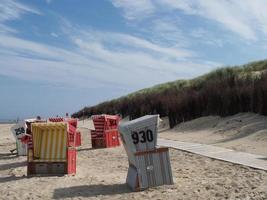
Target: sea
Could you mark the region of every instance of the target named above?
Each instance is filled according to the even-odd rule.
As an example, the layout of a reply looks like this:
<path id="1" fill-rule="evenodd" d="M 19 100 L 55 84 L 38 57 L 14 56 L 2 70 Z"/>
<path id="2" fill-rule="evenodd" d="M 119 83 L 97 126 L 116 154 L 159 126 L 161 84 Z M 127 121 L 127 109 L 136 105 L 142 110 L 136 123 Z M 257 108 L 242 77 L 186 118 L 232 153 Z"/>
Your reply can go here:
<path id="1" fill-rule="evenodd" d="M 0 119 L 0 124 L 14 124 L 18 123 L 19 119 Z"/>

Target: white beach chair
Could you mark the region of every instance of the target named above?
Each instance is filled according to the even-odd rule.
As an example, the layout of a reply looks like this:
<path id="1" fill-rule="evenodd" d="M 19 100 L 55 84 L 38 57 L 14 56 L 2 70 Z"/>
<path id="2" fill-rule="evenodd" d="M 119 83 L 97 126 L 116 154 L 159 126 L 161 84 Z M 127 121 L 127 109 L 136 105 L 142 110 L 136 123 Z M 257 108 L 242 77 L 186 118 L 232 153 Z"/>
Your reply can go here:
<path id="1" fill-rule="evenodd" d="M 173 181 L 168 148 L 156 148 L 157 140 L 157 127 L 159 119 L 159 115 L 146 115 L 146 116 L 127 122 L 119 124 L 119 129 L 124 147 L 128 156 L 129 166 L 126 182 L 130 186 L 132 190 L 136 191 L 145 189 L 151 187 L 167 184 L 173 184 Z"/>
<path id="2" fill-rule="evenodd" d="M 21 156 L 26 156 L 27 154 L 27 145 L 24 143 L 22 143 L 21 138 L 25 135 L 25 131 L 24 124 L 17 124 L 11 127 L 11 133 L 12 131 L 14 138 L 15 136 L 16 144 L 16 150 L 18 155 Z M 11 151 L 12 153 L 14 152 L 12 151 Z"/>

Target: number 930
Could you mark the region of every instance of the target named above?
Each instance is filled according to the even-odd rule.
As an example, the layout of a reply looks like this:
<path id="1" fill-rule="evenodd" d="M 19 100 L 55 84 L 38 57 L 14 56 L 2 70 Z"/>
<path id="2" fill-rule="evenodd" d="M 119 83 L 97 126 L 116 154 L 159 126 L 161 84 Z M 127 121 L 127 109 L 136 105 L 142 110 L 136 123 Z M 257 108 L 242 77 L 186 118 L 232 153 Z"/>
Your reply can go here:
<path id="1" fill-rule="evenodd" d="M 132 132 L 131 138 L 132 136 L 133 142 L 134 144 L 138 144 L 139 142 L 142 143 L 151 142 L 153 141 L 153 134 L 152 130 L 148 129 L 146 131 L 142 131 L 144 130 L 137 132 Z"/>

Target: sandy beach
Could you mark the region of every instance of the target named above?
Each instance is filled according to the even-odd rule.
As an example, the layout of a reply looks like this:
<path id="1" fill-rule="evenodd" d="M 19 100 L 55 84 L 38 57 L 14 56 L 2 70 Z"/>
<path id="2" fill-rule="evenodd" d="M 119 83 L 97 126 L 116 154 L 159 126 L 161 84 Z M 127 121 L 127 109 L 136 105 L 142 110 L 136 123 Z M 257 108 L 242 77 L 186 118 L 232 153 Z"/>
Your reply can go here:
<path id="1" fill-rule="evenodd" d="M 141 200 L 267 200 L 267 0 L 82 0 L 0 0 L 0 200 Z"/>
<path id="2" fill-rule="evenodd" d="M 267 199 L 267 172 L 212 159 L 197 155 L 176 150 L 170 150 L 170 154 L 174 181 L 174 185 L 169 185 L 153 188 L 140 192 L 132 192 L 125 183 L 128 166 L 126 154 L 122 146 L 116 148 L 92 150 L 90 142 L 89 131 L 86 129 L 82 129 L 82 146 L 78 148 L 77 176 L 31 177 L 26 177 L 26 157 L 19 157 L 10 154 L 9 150 L 15 148 L 15 141 L 9 129 L 11 125 L 0 125 L 0 199 L 189 199 L 260 199 Z M 161 137 L 164 136 L 174 137 L 176 131 L 160 133 Z M 254 152 L 261 152 L 259 149 Z M 193 134 L 190 139 L 192 142 Z M 195 137 L 195 141 L 199 141 Z M 175 139 L 182 139 L 178 137 Z"/>
<path id="3" fill-rule="evenodd" d="M 218 116 L 211 116 L 203 117 L 177 125 L 177 126 L 172 129 L 160 133 L 160 137 L 179 141 L 200 143 L 213 145 L 231 149 L 238 151 L 246 152 L 256 154 L 267 156 L 267 117 L 260 115 L 252 113 L 239 113 L 239 114 L 223 118 Z"/>

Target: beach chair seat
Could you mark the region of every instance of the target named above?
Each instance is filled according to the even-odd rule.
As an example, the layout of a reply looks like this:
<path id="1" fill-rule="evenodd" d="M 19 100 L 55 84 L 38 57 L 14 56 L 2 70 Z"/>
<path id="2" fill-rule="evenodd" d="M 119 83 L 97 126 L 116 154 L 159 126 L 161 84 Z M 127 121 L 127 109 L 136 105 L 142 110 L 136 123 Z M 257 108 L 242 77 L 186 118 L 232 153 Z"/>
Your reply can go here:
<path id="1" fill-rule="evenodd" d="M 32 138 L 33 148 L 28 150 L 28 175 L 35 174 L 53 174 L 57 175 L 64 174 L 76 174 L 76 149 L 72 146 L 68 146 L 68 124 L 65 122 L 49 122 L 47 123 L 34 123 L 31 128 L 32 132 Z"/>
<path id="2" fill-rule="evenodd" d="M 156 148 L 155 150 L 140 152 L 135 153 L 135 160 L 134 164 L 129 163 L 129 167 L 127 176 L 126 181 L 130 188 L 135 191 L 139 191 L 147 188 L 162 185 L 168 184 L 173 184 L 172 174 L 169 157 L 169 152 L 168 148 Z"/>

